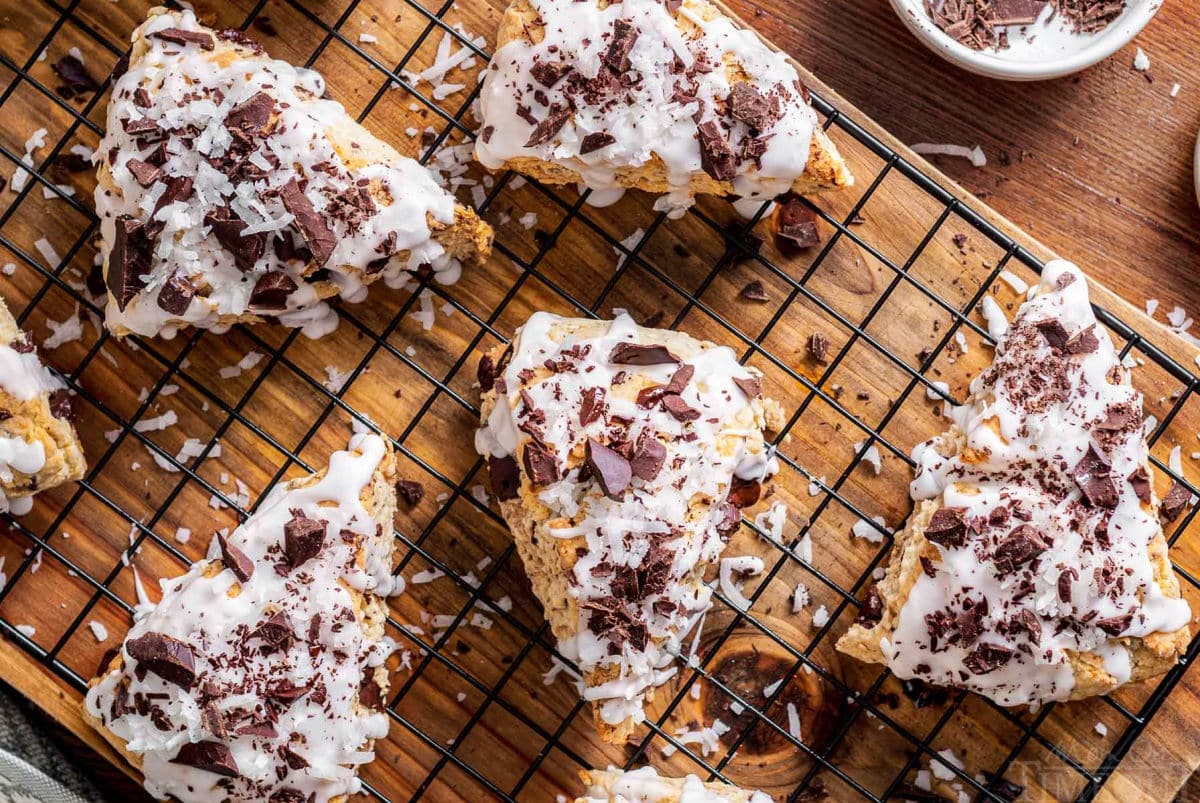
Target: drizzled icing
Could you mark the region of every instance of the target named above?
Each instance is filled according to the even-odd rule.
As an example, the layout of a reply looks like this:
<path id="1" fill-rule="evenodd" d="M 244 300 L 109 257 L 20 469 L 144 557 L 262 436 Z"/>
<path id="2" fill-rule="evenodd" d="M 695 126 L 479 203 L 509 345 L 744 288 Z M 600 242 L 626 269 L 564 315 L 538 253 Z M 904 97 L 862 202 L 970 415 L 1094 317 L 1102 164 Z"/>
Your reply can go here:
<path id="1" fill-rule="evenodd" d="M 228 537 L 229 559 L 215 536 L 207 557 L 178 579 L 164 580 L 162 602 L 136 620 L 122 646 L 123 668 L 104 675 L 87 693 L 85 708 L 141 759 L 147 792 L 158 798 L 183 801 L 268 800 L 278 803 L 324 802 L 360 790 L 355 768 L 374 759 L 369 742 L 387 735 L 387 715 L 371 708 L 380 694 L 373 674 L 391 652 L 391 640 L 364 631 L 362 603 L 350 590 L 370 594 L 390 582 L 390 537 L 378 537 L 381 526 L 359 500 L 387 452 L 379 436 L 359 435 L 351 441 L 350 450 L 333 454 L 327 473 L 314 484 L 277 486 L 258 511 Z M 194 657 L 194 680 L 184 685 L 165 679 L 155 666 L 140 666 L 131 645 L 157 633 L 181 641 Z M 199 744 L 235 771 L 222 774 L 179 761 Z M 322 543 L 286 533 L 298 516 L 324 523 Z"/>
<path id="2" fill-rule="evenodd" d="M 972 401 L 952 412 L 961 441 L 956 446 L 943 437 L 919 445 L 912 454 L 918 468 L 910 490 L 914 500 L 938 500 L 940 508 L 924 531 L 939 557 L 926 563 L 903 603 L 893 633 L 880 643 L 884 654 L 897 676 L 968 688 L 1006 705 L 1033 704 L 1069 698 L 1076 681 L 1070 658 L 1073 653 L 1097 654 L 1117 686 L 1131 678 L 1130 638 L 1185 628 L 1191 615 L 1187 602 L 1166 596 L 1156 579 L 1149 549 L 1160 531 L 1148 473 L 1141 395 L 1131 386 L 1107 333 L 1095 321 L 1083 275 L 1072 264 L 1050 262 L 1032 299 L 1024 304 L 998 344 L 994 363 L 971 384 Z"/>
<path id="3" fill-rule="evenodd" d="M 744 198 L 768 199 L 784 192 L 804 173 L 817 120 L 797 73 L 784 55 L 767 48 L 754 32 L 739 27 L 706 3 L 651 0 L 627 0 L 602 6 L 595 0 L 530 0 L 543 39 L 535 43 L 519 35 L 494 53 L 481 90 L 482 129 L 476 143 L 476 158 L 489 169 L 500 169 L 509 159 L 533 158 L 567 167 L 582 177 L 587 187 L 604 192 L 607 200 L 628 183 L 630 171 L 648 167 L 655 156 L 661 161 L 670 190 L 655 206 L 676 218 L 693 203 L 692 177 L 701 174 L 732 185 L 732 192 Z"/>
<path id="4" fill-rule="evenodd" d="M 545 507 L 546 526 L 534 538 L 575 539 L 577 560 L 569 570 L 569 594 L 578 604 L 579 618 L 572 636 L 558 640 L 563 654 L 577 662 L 588 683 L 583 696 L 596 704 L 600 719 L 611 725 L 641 719 L 644 695 L 674 674 L 673 655 L 680 653 L 680 640 L 710 604 L 712 589 L 701 581 L 706 567 L 716 561 L 741 518 L 728 498 L 732 487 L 754 487 L 734 500 L 757 499 L 758 482 L 776 470 L 762 435 L 765 413 L 756 375 L 740 365 L 731 349 L 703 344 L 677 333 L 641 328 L 624 315 L 609 323 L 570 320 L 538 312 L 522 327 L 500 367 L 480 371 L 486 392 L 493 381 L 497 401 L 476 436 L 476 450 L 489 458 L 494 488 L 518 472 L 527 507 Z M 500 488 L 501 499 L 517 496 Z"/>
<path id="5" fill-rule="evenodd" d="M 356 129 L 340 103 L 325 98 L 325 81 L 317 72 L 265 57 L 238 32 L 211 32 L 187 10 L 152 16 L 134 36 L 144 35 L 145 49 L 115 85 L 97 158 L 106 161 L 112 181 L 101 181 L 95 192 L 110 294 L 106 323 L 115 331 L 171 337 L 181 325 L 221 329 L 243 314 L 270 316 L 315 338 L 336 328 L 337 317 L 321 297 L 335 294 L 352 302 L 364 298 L 366 281 L 381 277 L 396 286 L 416 267 L 430 264 L 440 281 L 452 281 L 461 268 L 432 236 L 427 216 L 447 226 L 455 221 L 455 202 L 418 163 L 395 155 L 384 163 L 368 163 L 371 152 L 350 139 L 370 136 Z M 174 30 L 194 35 L 182 42 Z"/>
<path id="6" fill-rule="evenodd" d="M 583 797 L 577 798 L 576 803 L 733 803 L 771 803 L 771 797 L 760 791 L 750 791 L 719 784 L 706 784 L 698 777 L 690 774 L 683 778 L 661 777 L 653 767 L 646 766 L 630 771 L 621 771 L 611 766 L 606 772 L 593 772 L 588 774 L 591 782 Z"/>
<path id="7" fill-rule="evenodd" d="M 0 390 L 17 402 L 29 402 L 42 397 L 49 400 L 52 393 L 66 400 L 66 385 L 42 363 L 35 348 L 24 334 L 18 332 L 16 340 L 0 346 Z M 2 422 L 10 420 L 15 411 L 0 410 L 4 415 L 0 422 L 0 511 L 22 516 L 30 511 L 32 504 L 32 494 L 10 497 L 4 490 L 17 482 L 19 475 L 34 476 L 47 465 L 45 447 L 40 440 L 28 438 L 21 434 L 7 434 L 8 427 Z M 0 317 L 9 317 L 9 313 L 0 301 Z M 52 416 L 56 411 L 56 405 L 47 404 Z"/>

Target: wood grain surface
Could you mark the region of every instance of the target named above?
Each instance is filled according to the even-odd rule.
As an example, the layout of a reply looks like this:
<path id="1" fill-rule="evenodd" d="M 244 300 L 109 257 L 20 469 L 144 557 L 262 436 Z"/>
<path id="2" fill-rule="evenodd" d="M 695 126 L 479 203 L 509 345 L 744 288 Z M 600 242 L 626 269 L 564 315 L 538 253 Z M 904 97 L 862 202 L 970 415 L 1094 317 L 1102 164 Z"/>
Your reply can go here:
<path id="1" fill-rule="evenodd" d="M 736 221 L 727 202 L 708 198 L 681 221 L 656 222 L 649 198 L 632 193 L 619 204 L 564 222 L 564 206 L 531 185 L 505 187 L 487 213 L 508 253 L 537 267 L 524 272 L 501 254 L 434 298 L 437 324 L 428 332 L 410 314 L 417 306 L 410 293 L 375 287 L 366 302 L 348 307 L 338 333 L 314 343 L 267 326 L 135 347 L 108 340 L 92 355 L 98 332 L 85 322 L 83 338 L 48 352 L 48 360 L 87 389 L 79 426 L 93 467 L 85 489 L 60 488 L 43 495 L 22 524 L 55 550 L 34 563 L 30 539 L 16 530 L 0 535 L 10 586 L 0 603 L 0 622 L 35 626 L 32 640 L 84 678 L 126 626 L 138 576 L 153 598 L 157 583 L 203 554 L 213 531 L 237 523 L 236 512 L 209 504 L 215 491 L 233 498 L 244 481 L 251 505 L 274 480 L 302 472 L 283 450 L 316 467 L 346 440 L 348 416 L 323 384 L 327 368 L 363 368 L 337 398 L 399 440 L 403 475 L 425 483 L 426 497 L 397 516 L 406 578 L 431 567 L 427 555 L 455 575 L 416 585 L 392 602 L 393 632 L 413 667 L 391 664 L 397 722 L 363 777 L 394 800 L 479 801 L 492 795 L 457 764 L 474 767 L 500 789 L 511 790 L 534 765 L 517 798 L 540 802 L 575 793 L 578 763 L 623 763 L 628 753 L 599 743 L 567 677 L 545 685 L 553 650 L 505 529 L 473 489 L 484 482 L 470 440 L 475 414 L 474 363 L 497 340 L 479 321 L 506 336 L 536 309 L 580 314 L 567 296 L 604 315 L 617 306 L 736 348 L 766 373 L 764 388 L 796 417 L 772 498 L 789 505 L 785 542 L 805 528 L 814 544 L 812 565 L 801 563 L 744 526 L 727 554 L 759 554 L 775 571 L 746 583 L 754 625 L 717 606 L 698 653 L 723 682 L 752 698 L 766 675 L 791 674 L 783 699 L 797 703 L 811 748 L 842 725 L 847 731 L 830 758 L 855 784 L 880 795 L 899 771 L 929 768 L 932 751 L 952 749 L 970 773 L 993 770 L 1016 743 L 1025 745 L 1004 775 L 1035 799 L 1073 797 L 1083 784 L 1067 760 L 1094 771 L 1129 725 L 1119 711 L 1100 699 L 1052 708 L 1046 715 L 1000 711 L 973 697 L 916 708 L 889 678 L 872 698 L 880 717 L 866 715 L 823 677 L 866 691 L 881 671 L 834 655 L 830 646 L 856 613 L 847 600 L 887 547 L 849 536 L 859 512 L 897 528 L 909 511 L 907 451 L 945 425 L 913 376 L 922 350 L 949 341 L 960 311 L 982 325 L 970 302 L 1004 254 L 952 214 L 921 249 L 919 245 L 944 208 L 893 170 L 866 196 L 883 165 L 877 156 L 836 128 L 831 133 L 860 181 L 852 190 L 815 200 L 833 219 L 846 219 L 861 201 L 865 222 L 840 235 L 823 222 L 824 247 L 790 258 L 774 250 L 770 220 L 757 224 L 778 272 L 752 260 L 711 271 L 727 248 L 720 230 Z M 954 125 L 974 125 L 1016 150 L 998 128 L 1008 89 L 957 79 L 987 110 L 967 114 L 945 101 L 951 78 L 890 17 L 886 4 L 798 2 L 786 13 L 752 17 L 758 28 L 819 69 L 816 88 L 859 123 L 878 113 L 899 139 L 868 123 L 869 130 L 894 145 L 919 139 L 981 141 L 993 157 L 999 146 Z M 1023 207 L 1048 249 L 956 190 L 1034 253 L 1074 255 L 1094 278 L 1121 287 L 1140 309 L 1139 280 L 1166 304 L 1189 293 L 1186 244 L 1160 274 L 1127 263 L 1160 258 L 1140 220 L 1173 220 L 1181 233 L 1196 219 L 1175 191 L 1170 212 L 1159 210 L 1147 188 L 1142 218 L 1081 191 L 1039 157 L 1012 160 L 1013 176 L 994 187 L 1000 168 L 944 164 L 967 187 L 987 191 L 1021 222 Z M 20 265 L 0 289 L 38 341 L 72 312 L 77 299 L 24 262 L 45 260 L 34 243 L 44 236 L 67 260 L 62 279 L 78 285 L 92 262 L 85 217 L 36 191 L 13 210 L 1 228 L 0 261 Z M 35 3 L 0 6 L 0 51 L 52 87 L 51 62 L 76 45 L 98 75 L 116 59 L 80 31 L 85 24 L 112 42 L 125 39 L 149 4 L 85 0 L 61 30 L 57 11 Z M 1195 677 L 1186 677 L 1102 793 L 1112 800 L 1169 800 L 1200 764 Z M 335 37 L 315 59 L 336 98 L 364 122 L 407 154 L 419 153 L 420 139 L 405 132 L 439 122 Z M 362 31 L 379 37 L 367 53 L 391 68 L 411 49 L 429 22 L 399 0 L 364 0 L 347 15 L 345 2 L 304 2 L 308 12 L 355 42 Z M 0 146 L 19 154 L 33 127 L 94 146 L 97 138 L 34 88 L 5 71 L 0 82 L 12 89 L 0 115 Z M 811 767 L 808 759 L 763 723 L 723 770 L 733 779 L 783 793 Z M 90 744 L 96 743 L 71 710 L 79 695 L 10 641 L 0 641 L 0 675 Z M 305 62 L 327 33 L 295 5 L 268 1 L 261 11 L 272 24 L 254 31 L 276 57 Z M 967 349 L 944 349 L 926 373 L 959 399 L 990 354 L 977 330 L 965 329 Z M 1193 398 L 1171 421 L 1153 451 L 1161 461 L 1181 445 L 1186 476 L 1196 482 L 1200 402 Z M 1093 298 L 1191 368 L 1196 351 L 1095 282 Z M 222 455 L 190 466 L 198 475 L 158 470 L 147 447 L 175 456 L 185 437 L 220 438 Z M 1182 385 L 1148 362 L 1133 373 L 1150 413 L 1164 420 Z M 699 700 L 682 704 L 662 728 L 671 736 L 731 707 L 715 685 L 701 681 Z M 460 0 L 444 17 L 493 42 L 501 0 Z M 646 757 L 667 771 L 696 772 L 699 766 L 657 734 L 642 730 Z M 868 426 L 887 440 L 880 473 L 852 462 Z M 804 343 L 814 330 L 827 334 L 841 359 L 826 368 L 807 358 Z M 1199 574 L 1195 522 L 1172 551 L 1177 564 Z M 240 24 L 252 3 L 200 4 L 215 23 Z M 156 416 L 175 410 L 181 423 L 161 431 L 132 432 L 120 422 Z M 637 257 L 613 279 L 614 245 L 639 230 Z M 268 356 L 242 376 L 219 381 L 217 372 L 253 350 Z M 1102 236 L 1092 222 L 1067 219 L 1092 204 L 1125 237 Z M 848 783 L 825 771 L 818 776 L 834 800 L 855 799 Z M 1010 186 L 1022 182 L 1065 217 L 1050 230 L 1050 213 Z M 770 301 L 748 305 L 737 293 L 751 279 L 763 282 Z M 1137 712 L 1154 687 L 1145 683 L 1114 698 Z M 1080 254 L 1117 245 L 1124 249 L 1111 266 L 1091 263 Z M 416 48 L 409 70 L 431 63 L 440 34 Z M 814 596 L 807 609 L 792 614 L 791 595 L 802 581 Z M 87 203 L 94 179 L 82 172 L 64 178 Z M 1092 130 L 1135 144 L 1137 135 L 1116 122 Z M 119 558 L 143 528 L 152 531 L 127 567 Z M 465 620 L 444 634 L 429 616 L 461 613 Z M 925 752 L 887 726 L 891 721 L 930 741 Z M 1018 296 L 1000 283 L 987 288 L 1011 311 Z M 825 477 L 838 494 L 809 493 L 810 477 Z M 101 645 L 84 623 L 101 621 L 112 635 Z M 739 718 L 711 763 L 753 719 Z M 788 723 L 782 702 L 766 712 L 779 729 Z M 1077 91 L 1062 82 L 1019 93 Z M 708 650 L 723 627 L 733 634 L 721 649 Z M 98 597 L 82 571 L 112 590 Z M 947 104 L 914 112 L 921 97 Z M 1124 67 L 1109 66 L 1111 82 L 1125 81 Z M 831 615 L 823 627 L 812 620 L 820 605 Z M 450 76 L 470 84 L 479 66 Z M 186 544 L 173 538 L 180 526 L 195 534 Z M 174 356 L 187 357 L 176 371 L 163 368 Z M 1089 162 L 1081 157 L 1070 170 L 1085 175 Z M 457 110 L 466 92 L 440 104 Z M 47 62 L 34 59 L 51 36 Z M 102 124 L 102 101 L 87 116 Z"/>
<path id="2" fill-rule="evenodd" d="M 1193 0 L 1165 0 L 1159 13 L 1134 42 L 1091 69 L 1071 77 L 1036 83 L 1004 82 L 968 74 L 932 53 L 898 20 L 888 0 L 784 0 L 780 3 L 733 0 L 732 5 L 761 31 L 903 142 L 944 142 L 983 146 L 989 164 L 980 170 L 960 159 L 936 157 L 932 161 L 976 195 L 1054 251 L 1072 258 L 1137 307 L 1156 297 L 1166 310 L 1177 304 L 1200 313 L 1200 215 L 1193 183 L 1193 154 L 1200 122 L 1200 27 L 1197 23 L 1200 6 Z M 1152 62 L 1148 73 L 1134 72 L 1131 62 L 1139 45 Z M 1175 83 L 1181 85 L 1176 98 L 1169 97 Z"/>

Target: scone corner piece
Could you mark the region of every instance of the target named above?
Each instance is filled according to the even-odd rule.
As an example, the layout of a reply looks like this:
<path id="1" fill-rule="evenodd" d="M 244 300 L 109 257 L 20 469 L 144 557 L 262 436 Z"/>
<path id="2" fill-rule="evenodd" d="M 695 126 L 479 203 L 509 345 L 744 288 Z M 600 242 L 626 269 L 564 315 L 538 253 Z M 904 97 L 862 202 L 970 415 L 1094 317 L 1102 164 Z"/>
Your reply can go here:
<path id="1" fill-rule="evenodd" d="M 19 515 L 30 511 L 34 494 L 82 478 L 86 470 L 86 462 L 78 435 L 73 425 L 74 415 L 71 396 L 65 383 L 44 365 L 31 338 L 20 329 L 4 300 L 0 297 L 0 511 Z"/>

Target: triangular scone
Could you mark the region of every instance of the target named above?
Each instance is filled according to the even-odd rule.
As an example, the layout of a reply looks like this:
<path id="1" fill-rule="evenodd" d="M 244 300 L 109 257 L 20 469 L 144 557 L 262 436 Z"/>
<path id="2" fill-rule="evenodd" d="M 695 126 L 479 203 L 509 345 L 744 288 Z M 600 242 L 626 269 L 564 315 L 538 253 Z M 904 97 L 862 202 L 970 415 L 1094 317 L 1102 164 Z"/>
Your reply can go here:
<path id="1" fill-rule="evenodd" d="M 678 778 L 660 776 L 652 766 L 646 766 L 630 771 L 623 771 L 611 766 L 605 771 L 581 771 L 580 775 L 586 788 L 582 796 L 576 798 L 575 803 L 771 803 L 772 797 L 762 792 L 743 789 L 719 782 L 705 783 L 694 775 Z"/>
<path id="2" fill-rule="evenodd" d="M 394 285 L 424 265 L 442 282 L 454 281 L 463 262 L 480 263 L 489 255 L 493 231 L 473 211 L 457 204 L 422 165 L 403 156 L 355 122 L 338 102 L 326 98 L 325 82 L 317 72 L 269 58 L 258 44 L 237 30 L 213 31 L 198 23 L 193 12 L 158 9 L 133 33 L 129 69 L 114 82 L 105 135 L 97 151 L 99 164 L 96 197 L 109 295 L 106 321 L 113 333 L 170 336 L 181 327 L 221 328 L 270 318 L 318 337 L 336 326 L 336 317 L 322 298 L 362 299 L 366 285 L 382 277 Z"/>
<path id="3" fill-rule="evenodd" d="M 820 125 L 797 71 L 783 54 L 767 46 L 753 31 L 743 29 L 707 0 L 515 0 L 506 11 L 481 93 L 481 125 L 475 157 L 489 169 L 512 169 L 548 183 L 579 183 L 594 190 L 597 203 L 612 202 L 625 187 L 666 194 L 655 205 L 674 217 L 682 214 L 697 194 L 731 195 L 766 200 L 790 190 L 802 194 L 849 186 L 853 180 L 845 163 Z"/>
<path id="4" fill-rule="evenodd" d="M 562 654 L 578 664 L 602 739 L 623 742 L 643 719 L 643 702 L 678 669 L 672 664 L 683 637 L 709 605 L 712 591 L 702 580 L 706 569 L 715 563 L 740 519 L 735 503 L 752 503 L 774 464 L 762 431 L 781 415 L 777 405 L 762 399 L 758 375 L 738 363 L 733 351 L 677 332 L 638 327 L 628 315 L 609 321 L 567 319 L 539 311 L 528 320 L 507 349 L 501 347 L 480 362 L 483 425 L 476 435 L 476 448 L 488 458 L 492 486 Z"/>
<path id="5" fill-rule="evenodd" d="M 86 465 L 80 442 L 71 422 L 73 418 L 71 400 L 65 384 L 43 365 L 31 340 L 21 331 L 5 303 L 0 298 L 0 511 L 21 515 L 31 510 L 33 494 L 67 482 L 79 480 L 84 476 Z"/>
<path id="6" fill-rule="evenodd" d="M 886 575 L 867 598 L 859 619 L 838 642 L 838 649 L 866 661 L 886 663 L 897 676 L 970 689 L 1006 706 L 1091 697 L 1166 671 L 1187 648 L 1190 612 L 1169 562 L 1148 461 L 1141 398 L 1090 305 L 1085 277 L 1075 266 L 1057 260 L 1047 265 L 1040 283 L 998 343 L 994 364 L 971 383 L 972 399 L 953 413 L 954 426 L 946 434 L 919 445 L 912 454 L 918 467 L 910 491 L 918 506 L 895 545 Z"/>
<path id="7" fill-rule="evenodd" d="M 120 650 L 100 677 L 93 680 L 83 706 L 86 719 L 143 774 L 147 791 L 157 798 L 183 801 L 246 800 L 292 803 L 339 801 L 358 791 L 357 766 L 373 760 L 372 742 L 388 734 L 388 716 L 381 710 L 388 683 L 384 661 L 394 646 L 384 632 L 387 607 L 381 596 L 391 590 L 395 468 L 392 451 L 378 435 L 358 435 L 347 450 L 333 455 L 326 471 L 277 486 L 251 517 L 225 539 L 214 535 L 207 559 L 197 562 L 184 576 L 163 582 L 163 597 L 156 607 L 140 611 Z"/>

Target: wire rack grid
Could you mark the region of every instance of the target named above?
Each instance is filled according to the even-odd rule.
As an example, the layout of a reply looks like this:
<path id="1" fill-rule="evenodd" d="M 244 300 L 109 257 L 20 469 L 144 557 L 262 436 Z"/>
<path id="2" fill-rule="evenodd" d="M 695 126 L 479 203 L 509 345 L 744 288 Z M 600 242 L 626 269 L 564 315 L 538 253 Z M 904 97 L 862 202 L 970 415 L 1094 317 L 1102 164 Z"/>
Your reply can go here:
<path id="1" fill-rule="evenodd" d="M 793 765 L 784 785 L 789 800 L 920 798 L 914 779 L 967 724 L 1003 733 L 976 772 L 942 760 L 937 775 L 978 800 L 1009 800 L 1033 772 L 1044 790 L 1061 799 L 1095 798 L 1170 694 L 1199 650 L 1195 639 L 1177 668 L 1139 692 L 1097 702 L 1112 733 L 1101 747 L 1080 748 L 1059 705 L 1031 713 L 1009 711 L 964 693 L 902 687 L 888 672 L 837 662 L 830 645 L 855 616 L 857 601 L 885 559 L 893 532 L 875 515 L 867 459 L 881 453 L 891 472 L 907 471 L 917 406 L 929 433 L 940 427 L 927 400 L 954 401 L 939 376 L 969 377 L 966 340 L 990 342 L 974 311 L 1004 272 L 1037 273 L 1038 258 L 817 93 L 812 101 L 837 141 L 857 149 L 859 186 L 834 212 L 824 198 L 812 207 L 826 236 L 822 245 L 797 263 L 771 250 L 766 206 L 751 220 L 734 219 L 720 202 L 698 204 L 681 225 L 640 205 L 634 235 L 620 238 L 621 215 L 586 206 L 586 197 L 507 175 L 496 177 L 476 205 L 498 225 L 497 258 L 509 270 L 485 304 L 470 292 L 421 280 L 417 289 L 338 309 L 342 325 L 332 349 L 355 366 L 321 380 L 321 344 L 265 327 L 239 327 L 225 336 L 191 332 L 174 341 L 115 341 L 99 328 L 49 356 L 76 396 L 82 425 L 107 437 L 84 434 L 91 469 L 83 482 L 42 495 L 32 516 L 10 520 L 2 542 L 10 574 L 0 590 L 0 631 L 77 692 L 84 690 L 100 648 L 95 622 L 127 623 L 142 587 L 137 566 L 149 577 L 175 575 L 204 551 L 181 536 L 189 510 L 235 522 L 254 511 L 250 488 L 225 476 L 238 469 L 260 489 L 320 466 L 349 420 L 389 435 L 410 476 L 441 491 L 395 531 L 410 590 L 393 609 L 388 629 L 403 649 L 391 692 L 392 737 L 379 748 L 387 772 L 366 771 L 366 791 L 379 799 L 541 799 L 548 789 L 569 790 L 573 771 L 606 762 L 631 767 L 651 759 L 711 778 L 754 783 L 741 760 L 763 742 L 782 746 Z M 571 674 L 530 597 L 503 525 L 481 489 L 480 463 L 469 449 L 469 425 L 479 414 L 471 381 L 475 360 L 539 304 L 581 317 L 604 315 L 620 302 L 660 325 L 690 328 L 739 349 L 785 400 L 789 420 L 777 438 L 796 514 L 782 530 L 748 519 L 736 544 L 754 544 L 766 562 L 743 607 L 720 593 L 702 644 L 683 656 L 679 681 L 654 710 L 639 741 L 616 753 L 595 743 L 584 702 L 542 683 L 542 672 Z M 24 163 L 14 130 L 0 136 L 1 173 L 29 172 L 25 185 L 0 204 L 0 244 L 21 272 L 3 286 L 23 326 L 37 330 L 69 312 L 85 322 L 103 311 L 82 280 L 94 260 L 95 215 L 61 170 L 74 144 L 97 142 L 108 84 L 73 98 L 55 87 L 44 58 L 81 45 L 92 63 L 114 63 L 125 53 L 127 28 L 100 3 L 39 1 L 27 12 L 32 20 L 23 52 L 0 52 L 0 106 L 11 119 L 62 121 L 36 160 Z M 471 141 L 474 88 L 440 100 L 412 78 L 444 36 L 485 64 L 488 50 L 452 21 L 455 2 L 260 2 L 221 8 L 219 21 L 260 35 L 273 53 L 286 19 L 297 61 L 326 70 L 330 52 L 375 80 L 352 112 L 369 127 L 396 96 L 430 128 L 419 157 L 431 165 L 445 148 Z M 1129 359 L 1154 375 L 1145 394 L 1160 413 L 1150 436 L 1157 472 L 1196 490 L 1163 453 L 1175 427 L 1195 432 L 1197 375 L 1115 316 L 1096 310 Z M 902 251 L 873 239 L 869 226 L 897 185 L 931 211 Z M 772 693 L 749 691 L 722 670 L 721 651 L 745 636 L 779 659 Z M 691 739 L 680 718 L 700 687 L 722 701 L 737 725 L 713 747 Z M 784 694 L 800 681 L 818 686 L 836 710 L 820 739 L 798 738 Z M 201 454 L 187 455 L 168 445 L 157 412 L 169 396 L 186 397 L 205 427 Z M 947 278 L 922 270 L 933 249 L 944 250 L 952 229 L 977 237 L 981 267 Z M 799 311 L 839 334 L 826 364 L 805 363 L 788 344 Z M 455 326 L 432 360 L 415 351 L 414 314 L 432 301 Z M 865 259 L 880 282 L 852 309 L 828 282 L 827 265 L 860 266 Z M 391 60 L 363 42 L 354 27 L 392 16 L 408 21 Z M 731 274 L 762 281 L 779 301 L 756 315 L 728 302 Z M 618 262 L 583 290 L 570 268 L 582 237 Z M 799 631 L 780 622 L 799 577 L 826 614 Z M 936 322 L 929 346 L 902 357 L 894 339 L 916 309 Z M 822 474 L 818 450 L 796 449 L 822 427 L 836 431 L 848 458 Z M 824 563 L 820 547 L 857 520 L 876 530 L 836 562 Z M 873 367 L 895 378 L 878 407 L 842 386 Z M 450 588 L 454 612 L 429 616 L 420 574 Z M 440 685 L 456 689 L 457 716 L 442 717 L 416 703 Z M 239 347 L 262 356 L 241 373 L 217 383 L 213 369 Z M 59 253 L 32 239 L 47 218 L 67 240 Z M 1171 526 L 1172 557 L 1184 551 L 1194 507 Z M 281 431 L 270 404 L 290 411 L 293 398 L 306 399 L 301 416 Z M 452 460 L 440 456 L 441 426 L 468 445 Z M 88 528 L 110 532 L 108 550 L 77 547 Z M 532 207 L 552 226 L 514 225 L 515 209 Z M 31 602 L 64 612 L 30 629 Z M 1175 560 L 1188 594 L 1199 587 L 1192 564 Z M 863 744 L 881 755 L 867 770 L 853 757 Z M 405 399 L 403 412 L 387 419 L 379 399 Z M 149 455 L 156 467 L 138 465 L 128 455 Z M 141 471 L 162 474 L 137 489 Z M 1051 789 L 1049 763 L 1062 772 Z M 797 547 L 816 541 L 813 557 Z"/>

